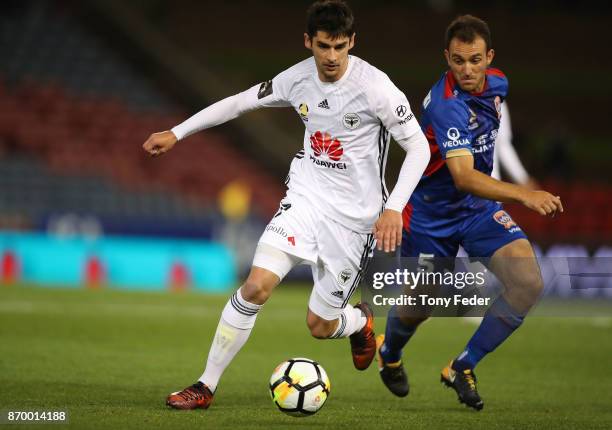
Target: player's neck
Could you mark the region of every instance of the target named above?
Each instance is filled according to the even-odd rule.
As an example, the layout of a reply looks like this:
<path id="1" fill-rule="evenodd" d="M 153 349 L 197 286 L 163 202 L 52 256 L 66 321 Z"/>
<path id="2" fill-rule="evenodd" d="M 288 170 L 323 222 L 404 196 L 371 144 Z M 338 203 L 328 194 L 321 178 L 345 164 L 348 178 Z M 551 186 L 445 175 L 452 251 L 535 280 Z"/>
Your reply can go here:
<path id="1" fill-rule="evenodd" d="M 482 80 L 478 87 L 473 90 L 472 93 L 482 93 L 484 90 L 486 83 L 486 75 Z"/>

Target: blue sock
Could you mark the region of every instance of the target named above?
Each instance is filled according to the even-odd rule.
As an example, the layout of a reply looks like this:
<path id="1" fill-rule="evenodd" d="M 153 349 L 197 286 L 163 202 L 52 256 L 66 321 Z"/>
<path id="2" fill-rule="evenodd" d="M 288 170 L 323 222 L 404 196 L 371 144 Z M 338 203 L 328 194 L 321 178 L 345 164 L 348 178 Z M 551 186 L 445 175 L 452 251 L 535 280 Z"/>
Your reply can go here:
<path id="1" fill-rule="evenodd" d="M 395 305 L 389 310 L 385 334 L 385 340 L 383 345 L 381 348 L 380 353 L 385 363 L 393 363 L 401 360 L 402 350 L 406 344 L 415 332 L 417 327 L 406 326 L 397 315 L 397 311 Z"/>
<path id="2" fill-rule="evenodd" d="M 457 371 L 462 371 L 466 369 L 473 369 L 486 355 L 494 350 L 510 336 L 523 322 L 524 316 L 513 309 L 506 301 L 503 296 L 499 296 L 487 311 L 480 325 L 468 343 L 465 350 L 453 361 L 452 368 Z"/>

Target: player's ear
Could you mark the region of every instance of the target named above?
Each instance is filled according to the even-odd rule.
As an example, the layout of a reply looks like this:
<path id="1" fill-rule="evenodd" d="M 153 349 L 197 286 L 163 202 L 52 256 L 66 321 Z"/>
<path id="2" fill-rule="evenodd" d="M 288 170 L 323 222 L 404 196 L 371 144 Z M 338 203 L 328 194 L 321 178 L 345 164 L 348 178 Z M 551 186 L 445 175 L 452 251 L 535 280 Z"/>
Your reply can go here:
<path id="1" fill-rule="evenodd" d="M 444 56 L 446 60 L 449 67 L 450 67 L 451 63 L 450 62 L 450 54 L 447 48 L 446 50 L 445 48 L 444 52 Z"/>
<path id="2" fill-rule="evenodd" d="M 306 48 L 311 50 L 312 48 L 312 40 L 308 34 L 306 33 L 304 33 L 304 43 Z"/>
<path id="3" fill-rule="evenodd" d="M 355 44 L 356 33 L 353 33 L 353 34 L 350 39 L 349 42 L 348 48 L 349 50 L 353 48 Z"/>
<path id="4" fill-rule="evenodd" d="M 490 49 L 487 53 L 486 55 L 487 65 L 488 66 L 492 63 L 495 53 L 493 49 Z"/>

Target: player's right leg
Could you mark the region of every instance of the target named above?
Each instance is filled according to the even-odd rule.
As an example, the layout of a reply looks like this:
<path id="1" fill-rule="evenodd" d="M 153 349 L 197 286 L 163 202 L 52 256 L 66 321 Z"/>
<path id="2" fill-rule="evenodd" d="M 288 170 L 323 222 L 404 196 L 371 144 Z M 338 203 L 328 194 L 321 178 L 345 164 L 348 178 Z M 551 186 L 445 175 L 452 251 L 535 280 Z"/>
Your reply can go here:
<path id="1" fill-rule="evenodd" d="M 399 397 L 406 397 L 409 393 L 409 383 L 408 376 L 405 370 L 401 352 L 407 343 L 416 331 L 417 327 L 428 318 L 401 317 L 397 315 L 398 309 L 393 306 L 388 315 L 386 333 L 380 335 L 376 338 L 376 342 L 378 354 L 378 366 L 381 379 L 390 392 Z M 399 354 L 394 352 L 399 350 Z"/>
<path id="2" fill-rule="evenodd" d="M 179 392 L 171 394 L 167 399 L 167 406 L 179 409 L 208 408 L 221 376 L 248 338 L 254 325 L 258 313 L 274 289 L 291 269 L 305 260 L 316 261 L 315 243 L 309 228 L 309 207 L 298 197 L 292 198 L 286 197 L 281 201 L 280 208 L 265 229 L 261 237 L 254 257 L 251 271 L 246 281 L 232 296 L 223 310 L 208 356 L 205 370 L 198 382 Z"/>
<path id="3" fill-rule="evenodd" d="M 259 311 L 270 295 L 275 286 L 280 282 L 280 277 L 272 271 L 259 267 L 253 266 L 249 275 L 244 283 L 231 297 L 222 312 L 208 356 L 205 371 L 196 383 L 178 392 L 172 393 L 167 397 L 166 404 L 174 409 L 207 409 L 210 405 L 220 377 L 249 337 Z M 256 257 L 263 252 L 260 245 L 256 253 Z"/>
<path id="4" fill-rule="evenodd" d="M 402 359 L 403 349 L 415 333 L 419 325 L 427 319 L 430 309 L 415 309 L 411 307 L 394 306 L 389 310 L 385 335 L 380 335 L 377 339 L 379 373 L 384 384 L 394 395 L 401 397 L 407 396 L 409 392 L 409 383 Z M 402 262 L 410 265 L 409 269 L 433 270 L 433 257 L 443 257 L 456 254 L 459 245 L 447 238 L 443 239 L 412 231 L 408 232 L 404 230 L 401 250 Z M 406 292 L 411 295 L 411 290 Z"/>

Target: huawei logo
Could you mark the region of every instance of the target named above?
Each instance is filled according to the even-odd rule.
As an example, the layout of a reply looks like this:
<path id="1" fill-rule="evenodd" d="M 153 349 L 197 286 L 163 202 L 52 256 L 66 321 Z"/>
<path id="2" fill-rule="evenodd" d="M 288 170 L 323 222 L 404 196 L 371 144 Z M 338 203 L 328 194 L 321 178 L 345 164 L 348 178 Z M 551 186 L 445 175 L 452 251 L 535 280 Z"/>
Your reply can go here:
<path id="1" fill-rule="evenodd" d="M 319 157 L 323 154 L 327 154 L 328 158 L 333 161 L 339 161 L 343 154 L 343 149 L 339 140 L 331 137 L 330 133 L 322 133 L 319 131 L 310 136 L 311 147 L 316 157 Z"/>

